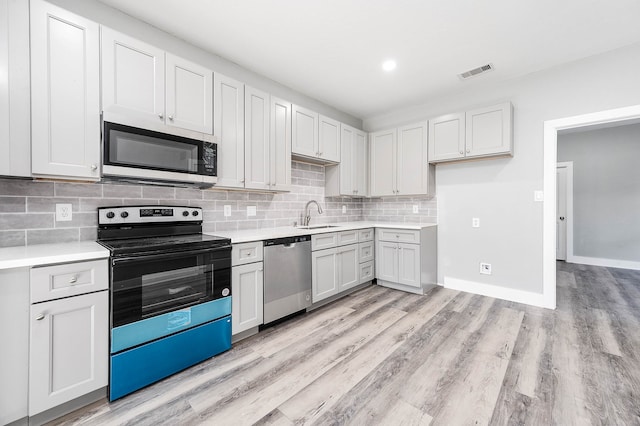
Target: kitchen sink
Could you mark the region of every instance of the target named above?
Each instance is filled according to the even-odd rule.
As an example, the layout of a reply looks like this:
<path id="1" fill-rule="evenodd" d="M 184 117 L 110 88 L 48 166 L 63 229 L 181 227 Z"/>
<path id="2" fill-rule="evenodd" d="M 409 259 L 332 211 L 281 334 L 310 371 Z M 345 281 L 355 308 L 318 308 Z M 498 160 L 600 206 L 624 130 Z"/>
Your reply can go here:
<path id="1" fill-rule="evenodd" d="M 310 225 L 308 226 L 298 226 L 299 229 L 323 229 L 330 228 L 341 227 L 337 225 Z"/>

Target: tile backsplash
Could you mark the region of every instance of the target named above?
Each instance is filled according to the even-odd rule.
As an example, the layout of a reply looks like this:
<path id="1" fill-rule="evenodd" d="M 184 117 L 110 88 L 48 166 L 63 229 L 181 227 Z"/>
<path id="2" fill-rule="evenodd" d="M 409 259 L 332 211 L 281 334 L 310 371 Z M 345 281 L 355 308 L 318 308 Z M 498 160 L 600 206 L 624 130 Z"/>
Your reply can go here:
<path id="1" fill-rule="evenodd" d="M 292 192 L 278 194 L 211 189 L 207 190 L 106 183 L 102 184 L 0 179 L 0 247 L 29 245 L 45 243 L 95 240 L 97 231 L 97 207 L 123 205 L 158 204 L 198 206 L 203 208 L 203 228 L 205 232 L 261 228 L 293 225 L 294 221 L 300 223 L 303 210 L 307 201 L 315 199 L 323 206 L 324 213 L 319 216 L 313 205 L 311 210 L 312 224 L 364 220 L 422 223 L 432 223 L 437 220 L 436 198 L 422 197 L 394 197 L 382 199 L 356 199 L 336 197 L 324 197 L 324 166 L 292 161 Z M 55 221 L 55 208 L 58 203 L 72 204 L 72 221 Z M 256 206 L 257 216 L 247 217 L 247 206 Z M 231 205 L 231 217 L 224 217 L 224 205 Z M 419 205 L 419 214 L 413 213 L 413 205 Z M 342 214 L 342 206 L 346 206 L 346 213 Z"/>

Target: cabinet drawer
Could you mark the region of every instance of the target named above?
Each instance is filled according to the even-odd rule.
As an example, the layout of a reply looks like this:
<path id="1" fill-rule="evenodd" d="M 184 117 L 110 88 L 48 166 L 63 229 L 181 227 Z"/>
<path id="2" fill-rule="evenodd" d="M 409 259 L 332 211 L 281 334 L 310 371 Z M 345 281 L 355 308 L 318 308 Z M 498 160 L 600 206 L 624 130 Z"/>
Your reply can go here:
<path id="1" fill-rule="evenodd" d="M 361 263 L 359 269 L 359 281 L 360 283 L 364 283 L 373 279 L 374 277 L 374 262 L 372 261 L 368 261 L 370 262 Z"/>
<path id="2" fill-rule="evenodd" d="M 328 233 L 318 234 L 312 235 L 312 251 L 329 248 L 335 247 L 337 244 L 337 233 L 333 232 L 334 233 Z"/>
<path id="3" fill-rule="evenodd" d="M 361 242 L 368 241 L 372 241 L 374 237 L 374 232 L 373 228 L 370 228 L 366 229 L 362 229 L 358 231 L 358 241 Z"/>
<path id="4" fill-rule="evenodd" d="M 416 230 L 393 229 L 385 228 L 381 228 L 377 230 L 378 240 L 383 241 L 396 242 L 409 243 L 413 243 L 417 244 L 420 243 L 420 231 Z"/>
<path id="5" fill-rule="evenodd" d="M 35 303 L 88 293 L 108 288 L 108 259 L 98 260 L 32 268 L 30 272 L 30 283 L 31 303 Z"/>
<path id="6" fill-rule="evenodd" d="M 370 240 L 369 242 L 359 243 L 359 258 L 361 263 L 362 263 L 374 260 L 374 242 Z"/>
<path id="7" fill-rule="evenodd" d="M 258 241 L 256 242 L 252 242 L 232 245 L 232 266 L 234 266 L 251 263 L 257 262 L 261 262 L 263 259 L 263 241 Z"/>
<path id="8" fill-rule="evenodd" d="M 357 229 L 352 231 L 345 231 L 337 233 L 337 245 L 340 246 L 346 245 L 353 244 L 358 242 L 358 233 Z"/>

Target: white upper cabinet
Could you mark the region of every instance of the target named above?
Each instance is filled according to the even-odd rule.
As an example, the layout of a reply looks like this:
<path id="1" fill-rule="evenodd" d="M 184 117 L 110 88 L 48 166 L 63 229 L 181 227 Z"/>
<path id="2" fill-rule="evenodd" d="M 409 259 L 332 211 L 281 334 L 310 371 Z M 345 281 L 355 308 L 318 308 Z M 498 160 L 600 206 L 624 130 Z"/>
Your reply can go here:
<path id="1" fill-rule="evenodd" d="M 96 180 L 100 177 L 99 169 L 100 157 L 100 113 L 99 102 L 100 86 L 99 25 L 93 22 L 43 1 L 33 0 L 31 4 L 31 27 L 32 141 L 32 172 L 37 175 Z"/>
<path id="2" fill-rule="evenodd" d="M 102 31 L 102 100 L 103 110 L 124 115 L 142 120 L 165 123 L 165 54 L 163 50 L 103 26 Z"/>
<path id="3" fill-rule="evenodd" d="M 395 194 L 397 184 L 396 173 L 397 158 L 396 141 L 397 133 L 395 128 L 390 130 L 377 132 L 370 134 L 371 169 L 370 170 L 370 194 L 372 197 L 379 196 L 390 196 Z"/>
<path id="4" fill-rule="evenodd" d="M 340 162 L 340 123 L 337 121 L 325 116 L 319 115 L 318 153 L 318 157 L 324 160 L 334 162 Z"/>
<path id="5" fill-rule="evenodd" d="M 212 84 L 213 74 L 211 70 L 171 54 L 166 53 L 166 124 L 203 133 L 212 134 L 212 124 L 213 116 L 212 112 L 213 102 L 212 97 L 213 93 Z"/>
<path id="6" fill-rule="evenodd" d="M 318 113 L 293 104 L 292 111 L 292 154 L 296 154 L 311 157 L 318 157 L 319 152 L 318 147 Z"/>
<path id="7" fill-rule="evenodd" d="M 224 160 L 218 162 L 217 167 L 218 181 L 216 187 L 230 187 L 243 188 L 245 180 L 245 168 L 244 111 L 245 107 L 244 84 L 238 81 L 217 73 L 214 77 L 214 124 L 213 131 L 217 138 L 217 157 Z"/>
<path id="8" fill-rule="evenodd" d="M 368 162 L 367 153 L 367 137 L 366 133 L 344 124 L 340 124 L 340 140 L 341 160 L 339 165 L 327 166 L 325 170 L 325 196 L 345 196 L 362 197 L 367 196 L 367 167 Z"/>
<path id="9" fill-rule="evenodd" d="M 361 196 L 363 197 L 368 195 L 368 169 L 369 165 L 368 150 L 367 133 L 356 129 L 353 140 L 354 148 L 352 151 L 354 157 L 352 162 L 353 168 L 352 174 L 353 180 L 353 186 L 356 196 Z"/>
<path id="10" fill-rule="evenodd" d="M 291 183 L 291 137 L 292 103 L 271 96 L 271 118 L 270 134 L 270 189 L 275 190 L 289 190 Z"/>
<path id="11" fill-rule="evenodd" d="M 248 86 L 245 86 L 245 187 L 253 189 L 268 190 L 270 187 L 270 128 L 270 94 Z"/>
<path id="12" fill-rule="evenodd" d="M 27 177 L 31 175 L 30 138 L 30 93 L 29 64 L 29 7 L 28 2 L 15 0 L 0 0 L 0 153 L 0 175 L 11 176 L 22 176 Z"/>
<path id="13" fill-rule="evenodd" d="M 429 161 L 434 163 L 461 159 L 505 155 L 513 155 L 512 123 L 513 119 L 513 108 L 510 102 L 500 104 L 471 110 L 461 113 L 446 115 L 429 120 Z"/>

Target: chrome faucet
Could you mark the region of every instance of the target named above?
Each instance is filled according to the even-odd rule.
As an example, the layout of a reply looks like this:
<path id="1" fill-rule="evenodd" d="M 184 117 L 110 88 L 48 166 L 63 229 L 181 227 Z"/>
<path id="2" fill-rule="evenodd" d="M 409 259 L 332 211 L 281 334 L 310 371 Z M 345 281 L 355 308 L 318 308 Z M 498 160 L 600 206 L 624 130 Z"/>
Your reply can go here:
<path id="1" fill-rule="evenodd" d="M 311 217 L 309 209 L 310 204 L 315 203 L 318 209 L 318 214 L 322 214 L 323 212 L 322 208 L 319 203 L 315 200 L 311 200 L 306 203 L 305 210 L 305 216 L 303 219 L 303 226 L 309 226 L 310 221 Z"/>

